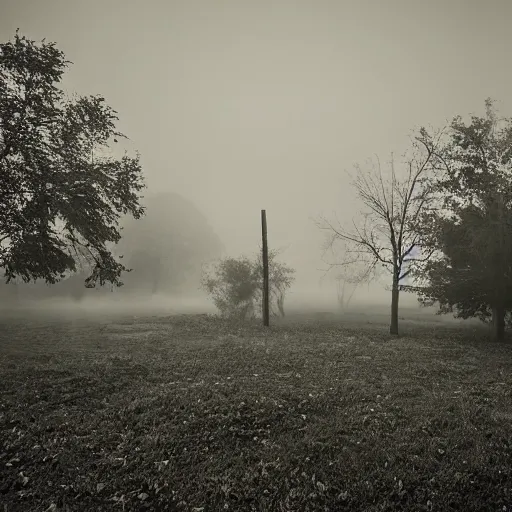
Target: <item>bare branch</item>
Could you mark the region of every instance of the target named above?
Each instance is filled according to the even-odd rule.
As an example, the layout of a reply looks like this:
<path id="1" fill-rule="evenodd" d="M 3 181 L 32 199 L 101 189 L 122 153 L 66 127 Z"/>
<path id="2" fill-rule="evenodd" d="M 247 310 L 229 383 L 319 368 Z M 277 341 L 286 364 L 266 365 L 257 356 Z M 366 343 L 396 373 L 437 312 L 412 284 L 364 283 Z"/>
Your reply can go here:
<path id="1" fill-rule="evenodd" d="M 398 177 L 393 153 L 390 162 L 390 175 L 386 179 L 378 155 L 367 169 L 362 169 L 359 165 L 355 166 L 356 174 L 351 183 L 364 207 L 358 220 L 352 219 L 352 228 L 345 229 L 340 222 L 336 225 L 324 217 L 317 223 L 319 228 L 328 232 L 330 237 L 328 245 L 331 251 L 335 242 L 342 242 L 344 246 L 344 257 L 331 266 L 348 267 L 361 264 L 364 259 L 367 272 L 362 274 L 372 273 L 378 265 L 386 266 L 397 278 L 402 279 L 412 273 L 412 269 L 402 272 L 403 264 L 413 265 L 426 261 L 430 258 L 432 251 L 417 257 L 412 252 L 422 246 L 422 236 L 416 228 L 422 211 L 429 206 L 433 199 L 433 189 L 427 181 L 428 173 L 435 170 L 439 163 L 440 154 L 437 150 L 440 138 L 430 137 L 424 130 L 420 130 L 420 136 L 414 138 L 412 148 L 414 153 L 404 162 L 406 174 L 402 179 Z"/>

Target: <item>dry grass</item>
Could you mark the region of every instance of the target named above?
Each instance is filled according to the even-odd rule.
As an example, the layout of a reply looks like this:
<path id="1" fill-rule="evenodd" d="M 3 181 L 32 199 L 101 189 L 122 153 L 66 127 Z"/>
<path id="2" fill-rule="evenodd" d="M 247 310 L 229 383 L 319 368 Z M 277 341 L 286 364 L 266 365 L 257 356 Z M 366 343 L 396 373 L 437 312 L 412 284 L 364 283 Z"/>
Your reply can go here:
<path id="1" fill-rule="evenodd" d="M 512 347 L 480 340 L 481 333 L 420 322 L 406 324 L 403 336 L 395 340 L 386 335 L 386 326 L 345 324 L 335 321 L 289 321 L 265 331 L 258 325 L 235 325 L 203 316 L 72 322 L 6 322 L 0 331 L 0 499 L 5 511 L 44 511 L 54 504 L 54 510 L 99 511 L 103 510 L 264 511 L 451 511 L 512 510 L 512 375 Z"/>

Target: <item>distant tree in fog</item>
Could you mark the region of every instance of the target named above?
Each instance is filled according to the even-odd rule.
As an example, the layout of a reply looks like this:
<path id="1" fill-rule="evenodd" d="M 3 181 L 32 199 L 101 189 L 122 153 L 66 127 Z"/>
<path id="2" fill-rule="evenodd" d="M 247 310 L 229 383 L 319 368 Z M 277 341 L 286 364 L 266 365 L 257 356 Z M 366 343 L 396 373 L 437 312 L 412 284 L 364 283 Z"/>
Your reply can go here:
<path id="1" fill-rule="evenodd" d="M 212 299 L 222 316 L 226 317 L 246 319 L 255 317 L 261 312 L 262 300 L 263 267 L 261 253 L 253 260 L 246 257 L 232 258 L 225 258 L 205 269 L 203 275 L 202 285 Z M 285 316 L 284 301 L 286 293 L 294 280 L 293 275 L 295 271 L 287 265 L 277 261 L 278 251 L 269 251 L 269 293 L 270 311 L 273 316 Z"/>
<path id="2" fill-rule="evenodd" d="M 383 268 L 391 273 L 392 286 L 390 334 L 398 334 L 398 310 L 400 283 L 412 270 L 413 266 L 428 258 L 428 253 L 413 257 L 413 251 L 422 245 L 423 240 L 416 226 L 422 211 L 430 205 L 432 192 L 430 171 L 435 171 L 436 165 L 435 149 L 438 143 L 438 137 L 430 137 L 423 128 L 413 142 L 412 155 L 404 162 L 405 172 L 403 176 L 396 175 L 393 156 L 390 163 L 390 172 L 388 176 L 383 175 L 379 159 L 372 161 L 370 167 L 366 169 L 356 166 L 356 173 L 352 185 L 362 206 L 360 219 L 352 221 L 352 228 L 345 228 L 341 222 L 334 222 L 324 217 L 317 221 L 317 225 L 328 233 L 327 246 L 333 249 L 336 244 L 341 243 L 344 255 L 343 259 L 332 264 L 348 268 L 356 268 L 358 274 L 356 281 L 363 282 L 374 278 L 379 270 Z"/>
<path id="3" fill-rule="evenodd" d="M 203 265 L 222 256 L 223 244 L 209 223 L 205 215 L 190 201 L 176 193 L 165 192 L 149 195 L 145 198 L 146 214 L 143 219 L 137 221 L 127 220 L 123 227 L 123 239 L 120 243 L 118 249 L 124 256 L 127 264 L 133 270 L 126 278 L 124 292 L 147 293 L 179 293 L 196 292 L 201 284 L 201 276 Z"/>
<path id="4" fill-rule="evenodd" d="M 0 265 L 8 282 L 18 276 L 25 282 L 41 279 L 54 284 L 82 265 L 90 271 L 85 277 L 86 286 L 110 282 L 121 286 L 121 274 L 128 269 L 112 255 L 111 247 L 120 240 L 119 216 L 128 214 L 137 219 L 143 215 L 139 194 L 144 186 L 139 158 L 125 155 L 121 159 L 105 156 L 105 149 L 123 135 L 116 130 L 117 115 L 100 96 L 78 97 L 71 101 L 58 86 L 69 63 L 53 43 L 32 41 L 16 33 L 14 40 L 0 45 Z"/>
<path id="5" fill-rule="evenodd" d="M 337 291 L 337 298 L 339 307 L 343 310 L 348 307 L 354 294 L 360 284 L 357 281 L 355 282 L 347 278 L 340 274 L 336 277 Z"/>

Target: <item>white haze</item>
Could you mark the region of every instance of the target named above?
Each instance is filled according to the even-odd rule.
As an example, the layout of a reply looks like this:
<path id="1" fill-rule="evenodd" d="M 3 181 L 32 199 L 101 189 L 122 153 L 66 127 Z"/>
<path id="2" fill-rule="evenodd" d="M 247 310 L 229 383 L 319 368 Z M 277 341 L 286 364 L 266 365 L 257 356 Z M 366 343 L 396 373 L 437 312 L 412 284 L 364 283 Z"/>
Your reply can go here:
<path id="1" fill-rule="evenodd" d="M 442 126 L 456 114 L 481 113 L 488 95 L 498 100 L 498 108 L 505 116 L 511 112 L 512 70 L 507 64 L 512 40 L 508 22 L 512 17 L 511 1 L 422 0 L 271 1 L 119 0 L 76 2 L 65 0 L 2 0 L 0 7 L 0 36 L 3 41 L 12 38 L 17 27 L 30 39 L 55 41 L 73 63 L 64 83 L 65 89 L 82 94 L 100 94 L 120 113 L 120 129 L 130 137 L 129 150 L 140 150 L 150 192 L 176 192 L 193 202 L 206 216 L 223 243 L 227 255 L 253 254 L 260 245 L 260 209 L 267 209 L 270 248 L 283 248 L 282 260 L 297 269 L 297 281 L 290 293 L 288 303 L 320 309 L 336 308 L 336 286 L 332 278 L 322 277 L 325 266 L 321 257 L 323 237 L 310 218 L 335 213 L 348 224 L 359 209 L 344 171 L 377 153 L 384 162 L 392 151 L 400 155 L 407 147 L 407 136 L 420 125 Z M 150 302 L 123 304 L 114 295 L 68 308 L 123 307 L 210 311 L 212 307 L 204 297 L 153 297 Z M 353 303 L 368 307 L 389 304 L 385 281 L 358 290 Z M 416 298 L 403 294 L 401 304 L 416 304 Z M 57 307 L 53 300 L 44 307 Z"/>

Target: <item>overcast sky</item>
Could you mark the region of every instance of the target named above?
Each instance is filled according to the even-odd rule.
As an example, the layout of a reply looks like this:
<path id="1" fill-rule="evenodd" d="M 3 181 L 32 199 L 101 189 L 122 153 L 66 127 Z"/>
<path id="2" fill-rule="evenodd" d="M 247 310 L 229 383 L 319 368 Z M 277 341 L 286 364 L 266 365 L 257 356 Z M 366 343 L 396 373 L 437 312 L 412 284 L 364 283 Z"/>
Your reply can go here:
<path id="1" fill-rule="evenodd" d="M 348 220 L 358 211 L 344 171 L 375 153 L 386 159 L 391 151 L 402 152 L 412 129 L 422 125 L 441 126 L 455 114 L 483 113 L 485 97 L 495 97 L 500 114 L 512 116 L 512 70 L 510 65 L 512 5 L 511 0 L 378 0 L 328 1 L 118 0 L 0 0 L 0 36 L 3 41 L 12 38 L 17 27 L 29 38 L 55 41 L 73 63 L 64 86 L 82 94 L 102 94 L 119 113 L 122 129 L 141 153 L 150 190 L 177 191 L 193 201 L 206 215 L 232 255 L 257 250 L 260 239 L 260 209 L 267 208 L 270 247 L 287 247 L 284 258 L 299 270 L 299 282 L 306 286 L 320 277 L 321 236 L 309 217 L 336 211 L 339 218 Z"/>

